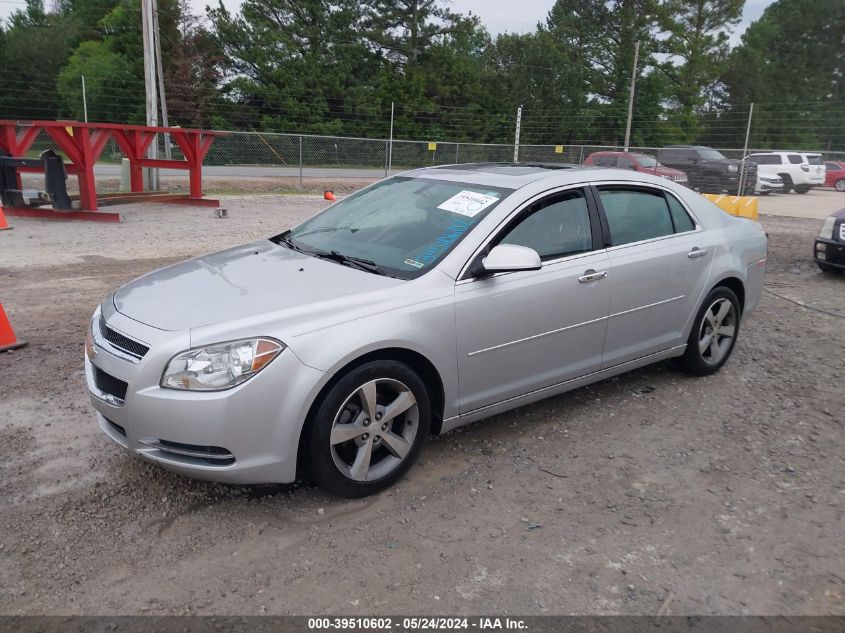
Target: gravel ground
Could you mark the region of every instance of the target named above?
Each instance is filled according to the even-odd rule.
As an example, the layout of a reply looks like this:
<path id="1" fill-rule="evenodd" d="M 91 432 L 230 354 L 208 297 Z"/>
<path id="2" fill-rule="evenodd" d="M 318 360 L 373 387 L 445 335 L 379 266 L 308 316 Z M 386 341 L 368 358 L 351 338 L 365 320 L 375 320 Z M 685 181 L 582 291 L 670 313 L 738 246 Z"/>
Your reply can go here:
<path id="1" fill-rule="evenodd" d="M 124 207 L 122 224 L 59 223 L 13 218 L 15 230 L 0 232 L 0 298 L 19 335 L 30 339 L 30 347 L 0 356 L 0 614 L 245 614 L 372 613 L 656 614 L 845 614 L 845 554 L 842 546 L 845 476 L 842 320 L 845 316 L 845 276 L 822 276 L 809 257 L 821 220 L 762 216 L 771 239 L 767 291 L 758 310 L 745 323 L 732 359 L 718 376 L 700 379 L 685 378 L 661 364 L 483 421 L 431 441 L 411 474 L 392 490 L 362 501 L 337 500 L 309 486 L 249 488 L 202 483 L 168 473 L 127 455 L 100 433 L 87 400 L 82 372 L 82 344 L 88 316 L 107 291 L 141 273 L 176 260 L 276 232 L 324 207 L 320 198 L 256 196 L 226 199 L 230 219 L 214 219 L 210 209 L 149 205 Z"/>

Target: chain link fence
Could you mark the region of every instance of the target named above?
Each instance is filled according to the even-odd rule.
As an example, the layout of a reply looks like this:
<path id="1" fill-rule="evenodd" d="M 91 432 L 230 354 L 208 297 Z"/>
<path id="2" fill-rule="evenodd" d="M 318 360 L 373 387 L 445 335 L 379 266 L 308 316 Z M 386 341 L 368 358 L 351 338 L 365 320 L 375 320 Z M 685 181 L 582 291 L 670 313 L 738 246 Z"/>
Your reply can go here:
<path id="1" fill-rule="evenodd" d="M 260 174 L 270 177 L 277 175 L 308 177 L 313 175 L 376 179 L 381 176 L 419 167 L 476 162 L 510 162 L 514 160 L 514 145 L 506 144 L 398 140 L 261 132 L 234 131 L 216 138 L 205 160 L 206 177 L 233 176 L 212 168 L 229 166 L 275 168 L 280 171 Z M 583 164 L 595 152 L 622 152 L 624 148 L 618 145 L 541 145 L 521 144 L 518 149 L 518 162 L 531 162 Z M 699 164 L 677 165 L 669 163 L 673 167 L 679 167 L 687 174 L 690 186 L 702 191 L 738 193 L 738 182 L 736 177 L 722 179 L 711 170 Z M 100 159 L 100 163 L 119 163 L 123 156 L 114 140 L 109 139 Z M 643 154 L 665 163 L 668 149 L 655 147 L 631 147 L 628 152 Z M 45 149 L 57 149 L 47 135 L 40 134 L 29 153 L 35 156 Z M 743 160 L 743 150 L 735 148 L 716 148 L 726 159 Z M 754 173 L 755 167 L 751 168 L 745 193 L 761 192 Z M 824 160 L 845 161 L 845 152 L 820 152 Z M 158 157 L 165 158 L 167 151 L 167 138 L 163 135 L 158 136 Z M 177 160 L 183 157 L 175 143 L 170 143 L 170 156 Z M 749 153 L 774 150 L 748 149 Z M 623 167 L 621 159 L 619 165 L 612 163 L 605 166 Z M 741 165 L 734 174 L 743 172 Z M 773 184 L 769 190 L 777 191 Z"/>

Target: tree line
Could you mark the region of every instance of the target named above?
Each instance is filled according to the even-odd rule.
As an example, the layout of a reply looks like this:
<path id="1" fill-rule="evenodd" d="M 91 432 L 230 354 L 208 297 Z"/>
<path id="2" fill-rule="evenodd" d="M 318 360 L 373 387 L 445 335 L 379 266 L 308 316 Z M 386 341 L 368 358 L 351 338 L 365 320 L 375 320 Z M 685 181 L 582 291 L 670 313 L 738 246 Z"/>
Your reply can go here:
<path id="1" fill-rule="evenodd" d="M 799 147 L 845 150 L 845 3 L 840 0 L 777 0 L 745 31 L 739 44 L 731 48 L 729 33 L 738 25 L 745 0 L 558 0 L 532 33 L 490 35 L 477 16 L 453 11 L 445 0 L 246 0 L 235 15 L 220 4 L 194 16 L 185 0 L 158 0 L 165 87 L 171 123 L 176 125 L 386 138 L 393 107 L 395 138 L 498 143 L 513 141 L 516 109 L 523 107 L 522 142 L 544 144 L 619 144 L 623 140 L 635 45 L 640 47 L 631 143 L 652 147 L 674 142 L 699 142 L 721 147 L 738 147 L 743 143 L 750 103 L 755 104 L 751 143 L 755 147 Z M 82 75 L 90 121 L 144 123 L 144 95 L 140 0 L 54 0 L 48 8 L 42 0 L 29 0 L 0 25 L 0 118 L 83 118 Z"/>

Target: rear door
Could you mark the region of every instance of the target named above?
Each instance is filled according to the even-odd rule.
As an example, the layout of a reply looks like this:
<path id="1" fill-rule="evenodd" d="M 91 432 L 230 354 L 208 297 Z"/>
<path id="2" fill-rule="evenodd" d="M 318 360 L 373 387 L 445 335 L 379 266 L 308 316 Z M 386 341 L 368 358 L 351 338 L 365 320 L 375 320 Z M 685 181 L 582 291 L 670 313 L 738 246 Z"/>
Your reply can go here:
<path id="1" fill-rule="evenodd" d="M 805 154 L 809 168 L 809 173 L 812 184 L 817 185 L 823 184 L 825 180 L 825 165 L 820 154 Z"/>
<path id="2" fill-rule="evenodd" d="M 606 368 L 683 344 L 683 330 L 696 309 L 705 290 L 714 250 L 710 235 L 698 227 L 688 209 L 670 191 L 655 187 L 627 184 L 597 184 L 595 188 L 606 233 L 607 251 L 613 272 L 611 283 L 611 302 L 602 365 Z"/>
<path id="3" fill-rule="evenodd" d="M 457 281 L 455 299 L 460 401 L 461 412 L 465 413 L 598 370 L 600 366 L 610 299 L 610 264 L 603 245 L 597 210 L 586 189 L 574 188 L 548 195 L 526 206 L 498 231 L 480 253 L 479 257 L 497 244 L 514 244 L 532 248 L 540 254 L 543 264 L 540 270 L 503 273 L 479 278 L 466 277 Z"/>

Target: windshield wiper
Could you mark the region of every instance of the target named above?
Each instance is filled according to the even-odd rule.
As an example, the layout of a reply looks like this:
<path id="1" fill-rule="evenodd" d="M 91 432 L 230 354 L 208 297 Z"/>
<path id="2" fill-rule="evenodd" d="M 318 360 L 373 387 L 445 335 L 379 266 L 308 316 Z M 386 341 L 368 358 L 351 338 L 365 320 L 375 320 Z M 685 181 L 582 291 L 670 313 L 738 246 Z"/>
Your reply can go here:
<path id="1" fill-rule="evenodd" d="M 316 257 L 328 260 L 369 272 L 387 276 L 384 270 L 377 264 L 374 261 L 343 254 L 335 250 L 327 251 L 303 247 L 293 241 L 288 232 L 277 237 L 277 242 L 286 246 L 296 251 Z"/>
<path id="2" fill-rule="evenodd" d="M 346 265 L 359 268 L 359 269 L 381 275 L 385 274 L 384 270 L 377 264 L 373 261 L 343 254 L 335 250 L 328 252 L 322 252 L 312 253 L 316 256 L 331 260 Z"/>
<path id="3" fill-rule="evenodd" d="M 305 252 L 303 248 L 293 242 L 293 241 L 289 236 L 289 232 L 288 232 L 277 238 L 277 243 L 283 244 L 291 249 L 296 251 Z"/>

